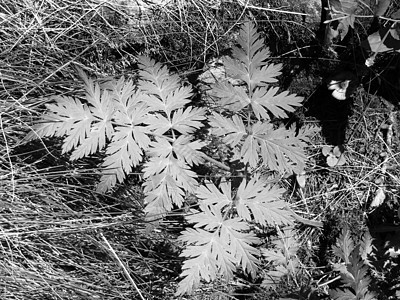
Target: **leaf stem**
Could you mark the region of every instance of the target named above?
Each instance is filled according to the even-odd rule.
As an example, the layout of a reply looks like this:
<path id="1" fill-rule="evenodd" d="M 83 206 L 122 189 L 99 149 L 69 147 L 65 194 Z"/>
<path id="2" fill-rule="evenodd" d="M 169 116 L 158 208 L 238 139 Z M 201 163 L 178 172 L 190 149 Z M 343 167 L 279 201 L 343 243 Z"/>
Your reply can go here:
<path id="1" fill-rule="evenodd" d="M 210 157 L 203 153 L 202 152 L 202 157 L 206 160 L 216 165 L 222 169 L 229 172 L 232 170 L 229 167 L 222 163 Z"/>

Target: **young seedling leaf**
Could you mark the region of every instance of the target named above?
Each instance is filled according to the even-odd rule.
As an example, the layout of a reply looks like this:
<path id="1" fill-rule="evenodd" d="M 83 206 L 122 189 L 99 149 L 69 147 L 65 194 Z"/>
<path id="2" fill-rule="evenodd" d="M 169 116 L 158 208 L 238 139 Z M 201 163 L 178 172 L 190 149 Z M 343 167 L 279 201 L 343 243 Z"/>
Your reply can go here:
<path id="1" fill-rule="evenodd" d="M 338 159 L 338 161 L 336 165 L 338 166 L 342 166 L 345 165 L 347 160 L 346 161 L 346 157 L 345 154 L 341 154 Z"/>
<path id="2" fill-rule="evenodd" d="M 343 151 L 340 146 L 335 146 L 332 151 L 333 155 L 337 156 L 335 157 L 340 157 L 342 155 Z"/>
<path id="3" fill-rule="evenodd" d="M 329 154 L 328 155 L 326 160 L 329 167 L 333 167 L 337 166 L 338 160 L 338 158 L 334 155 L 331 153 Z"/>
<path id="4" fill-rule="evenodd" d="M 322 154 L 326 157 L 332 152 L 332 147 L 328 145 L 324 145 L 326 146 L 323 146 L 322 150 Z"/>

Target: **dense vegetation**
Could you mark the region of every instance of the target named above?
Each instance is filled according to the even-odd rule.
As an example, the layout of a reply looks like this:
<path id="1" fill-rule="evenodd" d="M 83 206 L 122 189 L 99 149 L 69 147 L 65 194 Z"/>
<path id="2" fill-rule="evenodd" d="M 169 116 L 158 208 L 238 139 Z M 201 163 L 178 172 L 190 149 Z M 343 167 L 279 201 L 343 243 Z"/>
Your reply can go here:
<path id="1" fill-rule="evenodd" d="M 399 92 L 400 6 L 394 1 L 323 0 L 319 1 L 220 1 L 216 0 L 144 1 L 13 1 L 3 0 L 0 4 L 0 196 L 0 299 L 395 299 L 400 296 L 399 237 L 400 207 L 398 197 L 400 191 L 398 157 L 400 152 L 398 106 Z"/>

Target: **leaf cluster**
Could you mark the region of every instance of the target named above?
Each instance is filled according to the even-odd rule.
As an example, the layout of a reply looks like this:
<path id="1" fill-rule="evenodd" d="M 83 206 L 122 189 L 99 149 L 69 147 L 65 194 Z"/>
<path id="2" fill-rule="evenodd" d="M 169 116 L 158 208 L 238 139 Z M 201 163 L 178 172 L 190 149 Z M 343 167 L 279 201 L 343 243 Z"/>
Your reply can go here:
<path id="1" fill-rule="evenodd" d="M 286 208 L 286 203 L 280 198 L 285 189 L 269 186 L 262 180 L 254 178 L 248 182 L 244 179 L 234 195 L 230 182 L 222 182 L 219 187 L 210 182 L 198 188 L 195 195 L 200 199 L 200 210 L 192 210 L 193 215 L 187 216 L 187 221 L 194 224 L 194 228 L 185 230 L 179 240 L 187 244 L 186 249 L 182 252 L 181 256 L 190 258 L 184 262 L 182 276 L 185 277 L 180 283 L 177 294 L 183 294 L 189 292 L 200 284 L 200 278 L 208 282 L 215 279 L 219 274 L 227 280 L 231 279 L 237 265 L 245 272 L 255 277 L 258 269 L 260 252 L 251 245 L 257 245 L 262 241 L 253 233 L 249 224 L 254 223 L 264 226 L 269 225 L 287 225 L 293 222 L 292 216 Z"/>
<path id="2" fill-rule="evenodd" d="M 227 78 L 218 81 L 212 87 L 211 94 L 220 112 L 212 112 L 210 120 L 211 134 L 221 139 L 234 153 L 230 161 L 240 161 L 245 166 L 244 173 L 251 174 L 250 179 L 243 178 L 238 187 L 232 186 L 228 178 L 218 186 L 210 182 L 198 188 L 195 193 L 199 200 L 199 209 L 193 211 L 194 215 L 187 217 L 188 222 L 194 224 L 194 228 L 185 230 L 180 239 L 187 247 L 180 255 L 187 258 L 183 266 L 182 280 L 179 285 L 177 295 L 189 293 L 198 286 L 202 279 L 208 282 L 220 276 L 228 280 L 232 277 L 234 270 L 238 267 L 254 277 L 258 268 L 260 253 L 254 246 L 261 242 L 252 231 L 250 224 L 257 224 L 261 226 L 284 226 L 293 223 L 293 218 L 281 196 L 285 190 L 266 183 L 255 170 L 259 167 L 281 173 L 301 172 L 304 168 L 306 157 L 304 151 L 309 136 L 313 131 L 309 128 L 303 128 L 296 134 L 294 128 L 286 128 L 282 126 L 275 126 L 272 121 L 285 118 L 299 106 L 303 99 L 287 92 L 279 92 L 279 88 L 274 85 L 282 67 L 280 64 L 272 64 L 268 62 L 269 52 L 255 26 L 252 22 L 245 22 L 240 29 L 237 46 L 232 48 L 232 57 L 224 57 L 222 62 Z"/>
<path id="3" fill-rule="evenodd" d="M 55 96 L 47 106 L 47 112 L 36 125 L 27 139 L 50 137 L 63 137 L 62 153 L 72 152 L 70 160 L 77 160 L 100 152 L 105 156 L 101 165 L 101 177 L 96 191 L 106 192 L 125 179 L 136 168 L 141 168 L 144 180 L 143 187 L 146 206 L 145 211 L 150 220 L 163 216 L 175 206 L 182 207 L 187 194 L 194 195 L 198 200 L 198 207 L 191 210 L 186 219 L 194 227 L 185 230 L 179 239 L 186 247 L 180 255 L 186 259 L 183 264 L 182 280 L 179 285 L 177 295 L 189 293 L 200 284 L 201 280 L 210 281 L 220 277 L 230 279 L 238 267 L 255 278 L 258 270 L 260 252 L 255 246 L 261 242 L 253 230 L 253 225 L 283 227 L 293 222 L 292 214 L 281 197 L 285 190 L 270 184 L 257 173 L 260 168 L 281 173 L 302 173 L 306 161 L 305 148 L 314 129 L 307 127 L 297 130 L 275 125 L 277 120 L 288 117 L 301 103 L 303 99 L 286 91 L 280 92 L 276 84 L 282 65 L 268 63 L 269 51 L 253 23 L 245 22 L 240 29 L 238 45 L 233 48 L 232 57 L 224 57 L 223 64 L 227 78 L 213 85 L 211 92 L 220 110 L 207 115 L 205 109 L 191 106 L 192 88 L 182 84 L 179 76 L 170 73 L 166 67 L 146 57 L 138 57 L 138 82 L 123 78 L 101 85 L 80 71 L 86 92 L 84 99 L 64 96 Z M 223 141 L 233 154 L 230 161 L 240 161 L 245 169 L 240 171 L 246 174 L 237 186 L 232 185 L 229 178 L 223 178 L 219 185 L 208 181 L 200 185 L 192 166 L 202 164 L 206 156 L 200 151 L 207 144 L 193 134 L 207 122 L 210 127 L 211 135 Z M 290 264 L 293 248 L 289 247 L 286 266 L 292 268 Z"/>
<path id="4" fill-rule="evenodd" d="M 181 207 L 185 191 L 192 192 L 197 184 L 196 174 L 189 168 L 195 164 L 199 164 L 202 160 L 199 150 L 205 145 L 202 141 L 193 141 L 193 132 L 202 126 L 205 113 L 204 109 L 188 106 L 192 93 L 191 87 L 182 85 L 178 76 L 169 73 L 167 68 L 146 57 L 139 57 L 139 80 L 136 85 L 132 80 L 121 79 L 107 84 L 111 89 L 103 88 L 80 70 L 80 75 L 84 83 L 86 93 L 84 99 L 65 96 L 55 96 L 47 106 L 47 112 L 33 128 L 33 132 L 26 139 L 49 137 L 63 137 L 62 153 L 72 152 L 70 159 L 75 160 L 92 155 L 100 151 L 106 153 L 101 168 L 101 177 L 97 188 L 97 192 L 107 192 L 119 182 L 123 182 L 126 177 L 135 167 L 143 166 L 145 182 L 144 187 L 147 205 L 146 212 L 150 215 L 159 215 L 171 210 L 173 203 Z"/>
<path id="5" fill-rule="evenodd" d="M 232 54 L 233 58 L 227 57 L 222 61 L 226 71 L 227 79 L 219 82 L 213 86 L 212 92 L 222 112 L 214 112 L 210 121 L 213 134 L 222 138 L 223 142 L 230 146 L 234 154 L 231 161 L 238 160 L 251 168 L 255 168 L 261 164 L 272 170 L 282 173 L 301 172 L 304 168 L 306 158 L 304 150 L 312 130 L 306 126 L 297 133 L 293 128 L 276 127 L 271 123 L 272 118 L 286 118 L 295 108 L 300 106 L 303 99 L 286 91 L 279 93 L 279 88 L 272 85 L 278 81 L 276 77 L 281 74 L 282 64 L 271 64 L 267 62 L 270 54 L 268 49 L 264 45 L 264 40 L 256 30 L 255 25 L 248 21 L 242 26 L 238 40 L 238 46 L 233 47 Z M 239 85 L 233 85 L 230 79 L 237 81 Z"/>

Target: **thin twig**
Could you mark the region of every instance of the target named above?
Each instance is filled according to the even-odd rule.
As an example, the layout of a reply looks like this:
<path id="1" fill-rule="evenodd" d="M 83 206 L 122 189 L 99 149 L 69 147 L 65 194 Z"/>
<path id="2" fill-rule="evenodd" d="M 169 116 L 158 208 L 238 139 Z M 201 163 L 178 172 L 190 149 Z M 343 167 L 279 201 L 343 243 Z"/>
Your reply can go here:
<path id="1" fill-rule="evenodd" d="M 310 16 L 310 14 L 297 12 L 281 10 L 279 9 L 268 8 L 255 6 L 251 5 L 247 5 L 246 8 L 261 10 L 266 11 L 281 13 L 288 14 L 298 15 L 305 16 Z"/>
<path id="2" fill-rule="evenodd" d="M 130 282 L 134 287 L 138 293 L 142 300 L 145 300 L 141 292 L 132 278 L 129 273 L 125 266 L 107 240 L 101 232 L 100 235 L 102 239 L 106 244 L 111 253 L 117 261 L 120 266 Z"/>

